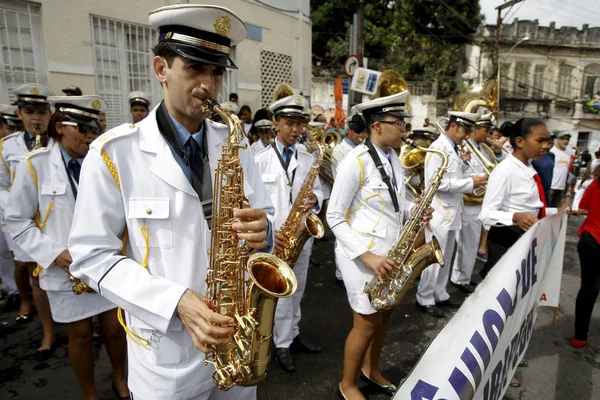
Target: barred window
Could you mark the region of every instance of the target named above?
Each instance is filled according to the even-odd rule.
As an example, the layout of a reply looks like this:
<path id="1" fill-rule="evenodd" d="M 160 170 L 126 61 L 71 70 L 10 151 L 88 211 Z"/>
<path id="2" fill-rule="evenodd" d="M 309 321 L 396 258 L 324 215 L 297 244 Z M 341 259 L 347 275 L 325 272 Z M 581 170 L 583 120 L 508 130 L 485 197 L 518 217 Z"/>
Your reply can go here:
<path id="1" fill-rule="evenodd" d="M 558 95 L 565 98 L 572 98 L 572 75 L 573 67 L 569 66 L 560 66 L 559 70 L 558 81 Z"/>
<path id="2" fill-rule="evenodd" d="M 582 96 L 587 95 L 590 97 L 600 94 L 600 65 L 596 64 L 590 64 L 592 65 L 587 65 L 584 69 L 583 91 Z"/>
<path id="3" fill-rule="evenodd" d="M 502 98 L 509 95 L 512 80 L 509 76 L 511 65 L 510 63 L 502 63 L 500 68 L 500 94 Z"/>
<path id="4" fill-rule="evenodd" d="M 514 96 L 518 98 L 526 98 L 528 94 L 529 86 L 529 72 L 530 64 L 526 62 L 517 62 L 515 68 L 514 92 Z"/>
<path id="5" fill-rule="evenodd" d="M 536 65 L 535 67 L 534 80 L 534 84 L 533 97 L 537 99 L 543 98 L 544 92 L 544 77 L 546 66 L 544 65 Z"/>
<path id="6" fill-rule="evenodd" d="M 40 5 L 24 1 L 0 0 L 0 43 L 2 50 L 0 54 L 0 102 L 7 104 L 15 100 L 10 95 L 10 90 L 25 83 L 35 83 L 47 86 L 48 77 L 46 72 L 41 28 Z"/>

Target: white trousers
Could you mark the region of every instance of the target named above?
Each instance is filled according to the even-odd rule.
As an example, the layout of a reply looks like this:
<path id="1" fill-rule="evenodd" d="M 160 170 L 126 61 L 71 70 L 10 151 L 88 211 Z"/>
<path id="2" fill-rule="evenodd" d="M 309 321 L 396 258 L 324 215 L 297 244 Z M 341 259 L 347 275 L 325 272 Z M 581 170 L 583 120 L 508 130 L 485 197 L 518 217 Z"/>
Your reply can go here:
<path id="1" fill-rule="evenodd" d="M 482 223 L 477 219 L 477 215 L 469 215 L 463 212 L 462 217 L 462 227 L 457 236 L 457 250 L 453 265 L 451 277 L 452 282 L 459 285 L 465 285 L 470 283 L 473 270 L 475 265 L 477 252 L 481 233 Z"/>
<path id="2" fill-rule="evenodd" d="M 15 269 L 13 258 L 7 243 L 5 239 L 4 235 L 0 235 L 0 277 L 2 280 L 3 288 L 7 291 L 9 295 L 19 293 L 14 279 L 14 267 Z"/>
<path id="3" fill-rule="evenodd" d="M 198 395 L 191 398 L 178 396 L 174 397 L 173 400 L 256 400 L 257 386 L 247 387 L 234 386 L 229 391 L 223 391 L 213 386 L 208 390 Z M 151 398 L 147 398 L 131 393 L 131 400 L 154 400 Z"/>
<path id="4" fill-rule="evenodd" d="M 301 318 L 301 302 L 306 285 L 309 261 L 312 250 L 314 239 L 310 238 L 306 243 L 298 258 L 293 270 L 296 277 L 298 286 L 296 291 L 292 296 L 278 300 L 275 316 L 275 321 L 273 337 L 274 339 L 274 344 L 276 348 L 289 348 L 293 340 L 299 333 L 299 322 Z"/>
<path id="5" fill-rule="evenodd" d="M 417 303 L 423 306 L 435 305 L 435 303 L 444 301 L 449 299 L 449 295 L 446 290 L 447 283 L 451 268 L 450 261 L 453 253 L 458 230 L 443 230 L 433 229 L 433 233 L 427 229 L 425 231 L 427 243 L 435 236 L 443 252 L 445 266 L 443 267 L 436 263 L 429 266 L 422 273 L 416 296 Z"/>

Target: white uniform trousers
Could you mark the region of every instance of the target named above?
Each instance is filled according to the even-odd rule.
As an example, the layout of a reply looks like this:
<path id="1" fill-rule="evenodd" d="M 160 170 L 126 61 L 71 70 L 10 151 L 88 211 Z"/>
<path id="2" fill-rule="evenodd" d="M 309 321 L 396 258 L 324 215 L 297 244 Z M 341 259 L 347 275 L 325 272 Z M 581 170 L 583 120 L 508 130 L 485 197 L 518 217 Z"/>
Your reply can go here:
<path id="1" fill-rule="evenodd" d="M 458 230 L 443 230 L 433 229 L 433 233 L 428 229 L 425 230 L 426 238 L 427 243 L 435 236 L 443 252 L 445 266 L 443 267 L 436 263 L 429 266 L 422 273 L 416 296 L 417 303 L 423 306 L 434 305 L 437 303 L 450 299 L 446 289 L 451 266 L 450 261 L 453 253 Z"/>
<path id="2" fill-rule="evenodd" d="M 4 235 L 0 235 L 0 277 L 2 280 L 3 288 L 7 291 L 9 295 L 19 293 L 14 279 L 14 267 L 15 269 L 13 258 L 7 243 L 5 239 Z"/>
<path id="3" fill-rule="evenodd" d="M 470 214 L 464 211 L 462 214 L 462 226 L 457 236 L 457 251 L 452 268 L 451 281 L 456 284 L 461 285 L 465 285 L 471 283 L 471 277 L 476 261 L 476 257 L 481 233 L 482 223 L 478 219 L 478 213 Z M 479 209 L 478 205 L 476 208 Z"/>
<path id="4" fill-rule="evenodd" d="M 314 239 L 310 238 L 306 243 L 298 258 L 293 270 L 297 280 L 297 290 L 292 296 L 278 300 L 275 316 L 275 323 L 273 336 L 274 340 L 274 344 L 276 348 L 289 348 L 293 340 L 299 333 L 299 322 L 301 318 L 301 302 L 306 285 L 309 261 L 312 250 Z"/>
<path id="5" fill-rule="evenodd" d="M 190 398 L 188 397 L 174 397 L 173 400 L 256 400 L 257 386 L 247 387 L 234 386 L 229 391 L 223 391 L 213 386 L 206 391 L 196 396 Z M 139 396 L 132 392 L 131 397 L 132 400 L 152 400 L 154 399 Z"/>

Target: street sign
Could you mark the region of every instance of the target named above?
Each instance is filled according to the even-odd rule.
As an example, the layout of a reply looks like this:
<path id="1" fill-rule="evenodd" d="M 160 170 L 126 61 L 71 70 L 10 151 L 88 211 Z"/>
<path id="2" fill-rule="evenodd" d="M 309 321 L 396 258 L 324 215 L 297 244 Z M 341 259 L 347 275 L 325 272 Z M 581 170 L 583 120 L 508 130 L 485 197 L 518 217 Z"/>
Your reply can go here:
<path id="1" fill-rule="evenodd" d="M 360 66 L 359 60 L 357 55 L 351 55 L 349 56 L 348 56 L 344 64 L 344 71 L 347 76 L 352 77 L 357 68 L 361 67 Z"/>

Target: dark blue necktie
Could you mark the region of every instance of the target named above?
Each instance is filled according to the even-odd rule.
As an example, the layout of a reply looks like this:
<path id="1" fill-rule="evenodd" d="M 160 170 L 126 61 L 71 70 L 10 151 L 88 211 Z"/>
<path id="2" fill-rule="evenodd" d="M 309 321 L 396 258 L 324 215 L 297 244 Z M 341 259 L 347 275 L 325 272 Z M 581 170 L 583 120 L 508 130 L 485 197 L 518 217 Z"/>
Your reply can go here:
<path id="1" fill-rule="evenodd" d="M 288 167 L 292 156 L 292 150 L 288 148 L 285 148 L 283 154 L 283 155 L 284 160 L 286 171 Z"/>
<path id="2" fill-rule="evenodd" d="M 188 165 L 198 180 L 202 183 L 203 177 L 203 169 L 202 152 L 200 147 L 196 140 L 191 136 L 190 137 L 184 146 L 186 154 L 188 158 Z"/>
<path id="3" fill-rule="evenodd" d="M 81 169 L 81 166 L 77 160 L 73 159 L 71 159 L 68 164 L 68 168 L 72 176 L 78 184 L 79 182 L 80 173 Z"/>

